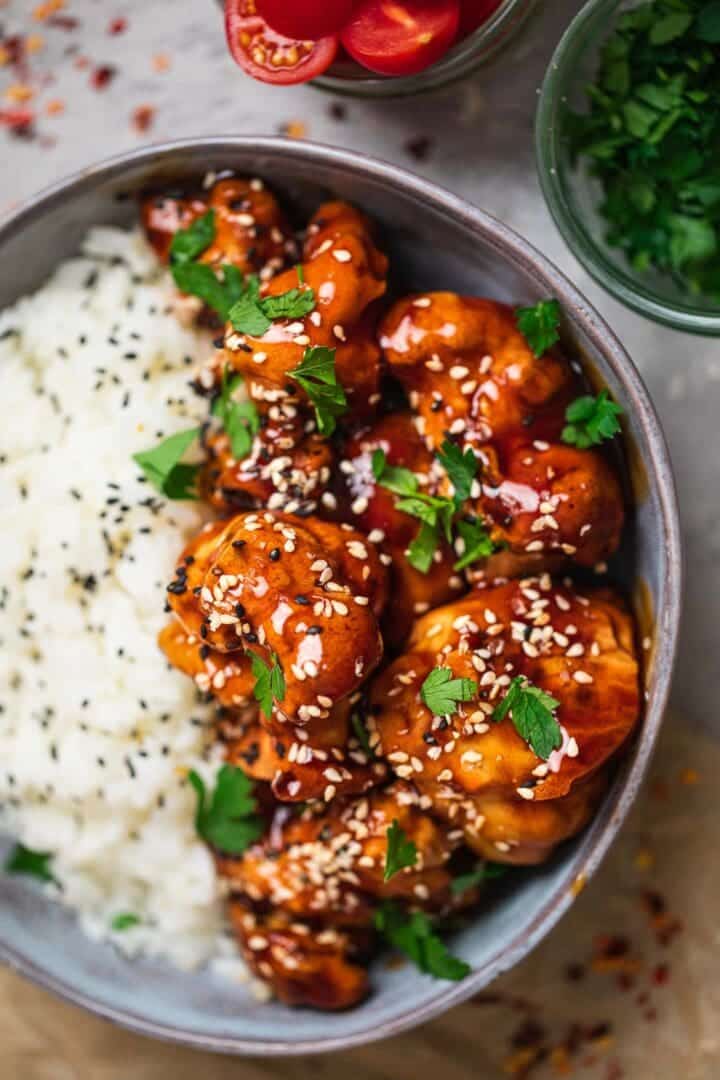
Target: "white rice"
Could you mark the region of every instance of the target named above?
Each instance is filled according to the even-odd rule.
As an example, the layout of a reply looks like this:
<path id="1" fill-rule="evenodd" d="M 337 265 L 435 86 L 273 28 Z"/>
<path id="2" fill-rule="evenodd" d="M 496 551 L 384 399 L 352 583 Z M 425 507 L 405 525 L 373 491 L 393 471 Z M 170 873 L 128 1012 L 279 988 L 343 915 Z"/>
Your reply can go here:
<path id="1" fill-rule="evenodd" d="M 199 704 L 191 681 L 168 668 L 155 642 L 163 621 L 164 592 L 185 539 L 202 521 L 195 503 L 166 503 L 140 477 L 131 455 L 200 420 L 204 406 L 187 387 L 192 365 L 203 359 L 211 345 L 204 334 L 182 328 L 170 307 L 173 287 L 139 234 L 99 227 L 90 233 L 81 256 L 64 263 L 41 290 L 0 314 L 0 361 L 4 414 L 0 427 L 0 496 L 4 518 L 0 555 L 0 829 L 34 850 L 52 853 L 52 871 L 59 885 L 46 888 L 76 911 L 84 931 L 133 955 L 144 953 L 189 969 L 208 962 L 238 978 L 244 970 L 227 934 L 213 860 L 193 828 L 195 796 L 184 778 L 193 767 L 211 782 L 217 768 L 208 708 Z M 137 915 L 139 925 L 121 932 L 110 928 L 115 915 Z M 153 509 L 141 503 L 154 495 Z"/>

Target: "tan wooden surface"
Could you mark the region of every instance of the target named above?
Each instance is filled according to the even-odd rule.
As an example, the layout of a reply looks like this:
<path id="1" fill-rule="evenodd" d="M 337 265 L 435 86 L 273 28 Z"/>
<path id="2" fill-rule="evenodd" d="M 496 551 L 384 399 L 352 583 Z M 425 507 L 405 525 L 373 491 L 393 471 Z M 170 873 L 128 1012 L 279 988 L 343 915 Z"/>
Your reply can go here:
<path id="1" fill-rule="evenodd" d="M 336 1055 L 288 1060 L 246 1060 L 222 1058 L 157 1043 L 120 1030 L 55 999 L 9 972 L 0 973 L 0 1077 L 4 1080 L 301 1080 L 492 1080 L 506 1076 L 545 1078 L 570 1075 L 595 1080 L 716 1080 L 720 1075 L 720 1004 L 718 908 L 720 897 L 720 861 L 714 856 L 712 842 L 720 807 L 720 747 L 684 733 L 676 720 L 670 719 L 650 780 L 632 818 L 599 874 L 580 896 L 570 913 L 532 956 L 492 988 L 492 997 L 469 1003 L 421 1029 L 388 1041 Z M 667 900 L 668 912 L 662 925 L 653 925 L 641 897 L 655 889 Z M 609 958 L 601 937 L 621 935 L 626 941 L 622 955 Z M 565 1044 L 573 1026 L 580 1032 L 579 1047 L 569 1053 Z M 670 944 L 660 944 L 663 926 L 670 926 Z"/>

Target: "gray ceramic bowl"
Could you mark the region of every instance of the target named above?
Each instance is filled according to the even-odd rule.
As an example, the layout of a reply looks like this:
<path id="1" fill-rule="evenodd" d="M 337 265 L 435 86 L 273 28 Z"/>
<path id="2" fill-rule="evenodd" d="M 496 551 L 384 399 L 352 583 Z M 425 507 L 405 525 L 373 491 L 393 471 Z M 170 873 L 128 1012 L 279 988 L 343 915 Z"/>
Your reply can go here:
<path id="1" fill-rule="evenodd" d="M 75 252 L 87 227 L 99 223 L 127 224 L 135 219 L 135 204 L 126 198 L 149 184 L 181 182 L 224 167 L 262 176 L 303 213 L 312 210 L 329 192 L 359 204 L 380 222 L 398 288 L 446 288 L 527 303 L 553 294 L 563 304 L 563 336 L 569 352 L 580 359 L 592 381 L 606 386 L 624 408 L 634 525 L 621 560 L 644 629 L 654 640 L 645 675 L 647 704 L 643 724 L 591 826 L 541 870 L 513 875 L 512 887 L 504 887 L 453 942 L 453 949 L 472 964 L 473 974 L 457 985 L 422 976 L 410 965 L 390 971 L 380 963 L 374 973 L 374 993 L 365 1004 L 351 1012 L 331 1016 L 247 1000 L 240 991 L 206 974 L 182 975 L 154 962 L 131 962 L 83 937 L 68 913 L 21 880 L 0 875 L 0 953 L 9 964 L 68 999 L 138 1031 L 198 1047 L 247 1054 L 278 1055 L 339 1049 L 387 1036 L 419 1024 L 475 993 L 529 952 L 567 910 L 580 885 L 594 872 L 631 806 L 650 758 L 665 707 L 678 633 L 681 590 L 681 554 L 674 486 L 665 443 L 651 402 L 634 366 L 610 329 L 570 282 L 538 252 L 499 222 L 447 192 L 397 168 L 341 150 L 271 138 L 220 138 L 176 143 L 128 154 L 72 177 L 30 201 L 0 227 L 0 263 L 13 269 L 0 280 L 0 307 L 39 285 L 57 262 Z"/>

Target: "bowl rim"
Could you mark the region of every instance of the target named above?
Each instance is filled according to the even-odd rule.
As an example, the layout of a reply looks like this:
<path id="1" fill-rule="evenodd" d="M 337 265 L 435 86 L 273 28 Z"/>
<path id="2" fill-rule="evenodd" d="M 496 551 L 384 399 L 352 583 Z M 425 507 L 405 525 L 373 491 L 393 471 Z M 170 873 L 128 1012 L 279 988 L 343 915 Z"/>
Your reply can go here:
<path id="1" fill-rule="evenodd" d="M 590 33 L 594 19 L 600 22 L 613 15 L 626 0 L 588 0 L 565 29 L 554 51 L 542 81 L 535 115 L 534 134 L 536 166 L 542 192 L 556 226 L 570 251 L 599 285 L 625 305 L 640 314 L 670 328 L 707 336 L 720 336 L 720 310 L 715 314 L 690 305 L 682 306 L 660 298 L 651 288 L 632 276 L 630 269 L 626 271 L 610 262 L 580 223 L 565 194 L 564 173 L 559 154 L 560 132 L 559 113 L 566 100 L 565 87 L 568 66 L 572 58 L 572 48 L 578 38 Z"/>
<path id="2" fill-rule="evenodd" d="M 646 703 L 643 724 L 624 774 L 614 782 L 592 822 L 583 833 L 562 880 L 540 908 L 528 928 L 461 982 L 439 986 L 439 992 L 421 1006 L 408 1008 L 369 1030 L 304 1040 L 243 1038 L 184 1029 L 96 1000 L 63 978 L 52 976 L 7 941 L 0 940 L 0 960 L 58 996 L 137 1033 L 199 1049 L 251 1056 L 291 1056 L 345 1049 L 395 1035 L 427 1021 L 467 999 L 526 956 L 559 920 L 600 864 L 633 803 L 651 758 L 666 706 L 679 635 L 683 570 L 681 537 L 675 484 L 666 441 L 653 405 L 637 369 L 610 327 L 555 265 L 505 224 L 444 188 L 384 160 L 321 144 L 268 136 L 229 136 L 191 138 L 153 144 L 116 155 L 76 172 L 33 195 L 0 220 L 0 245 L 21 233 L 26 224 L 38 219 L 64 199 L 69 191 L 79 193 L 123 173 L 130 166 L 156 165 L 166 156 L 203 151 L 216 157 L 235 151 L 327 166 L 395 188 L 424 207 L 438 211 L 466 230 L 480 237 L 503 258 L 509 258 L 559 301 L 569 320 L 577 322 L 605 359 L 623 389 L 648 445 L 650 482 L 656 486 L 660 510 L 659 528 L 664 539 L 663 568 L 664 607 L 657 615 L 654 694 Z"/>

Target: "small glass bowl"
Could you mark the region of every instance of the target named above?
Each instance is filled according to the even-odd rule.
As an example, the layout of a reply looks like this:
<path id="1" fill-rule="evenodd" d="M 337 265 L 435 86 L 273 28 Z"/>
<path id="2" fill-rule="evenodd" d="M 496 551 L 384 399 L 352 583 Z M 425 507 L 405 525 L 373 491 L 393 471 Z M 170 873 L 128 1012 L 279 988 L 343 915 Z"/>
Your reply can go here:
<path id="1" fill-rule="evenodd" d="M 535 6 L 538 0 L 502 0 L 498 7 L 478 29 L 451 48 L 443 57 L 430 67 L 415 75 L 390 77 L 373 74 L 350 59 L 337 61 L 328 72 L 314 80 L 312 85 L 335 93 L 371 99 L 412 96 L 437 89 L 466 77 L 502 49 L 520 29 Z"/>
<path id="2" fill-rule="evenodd" d="M 590 0 L 571 23 L 556 49 L 542 86 L 535 124 L 536 156 L 541 186 L 551 213 L 567 245 L 595 280 L 624 304 L 645 316 L 671 327 L 703 335 L 720 336 L 720 305 L 689 294 L 669 275 L 654 271 L 635 271 L 620 250 L 605 243 L 606 223 L 597 210 L 602 198 L 601 184 L 587 172 L 583 162 L 573 163 L 563 121 L 570 111 L 583 112 L 588 107 L 584 88 L 594 80 L 597 71 L 600 47 L 612 32 L 619 14 L 638 5 L 639 0 Z"/>

